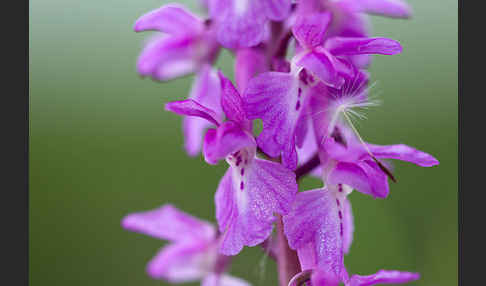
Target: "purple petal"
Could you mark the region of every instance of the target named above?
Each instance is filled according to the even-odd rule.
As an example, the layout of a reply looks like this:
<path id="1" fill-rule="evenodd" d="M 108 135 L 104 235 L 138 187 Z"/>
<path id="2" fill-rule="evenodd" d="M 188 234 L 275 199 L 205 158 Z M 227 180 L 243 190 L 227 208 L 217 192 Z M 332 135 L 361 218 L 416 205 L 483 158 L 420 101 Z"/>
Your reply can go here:
<path id="1" fill-rule="evenodd" d="M 378 284 L 392 284 L 405 283 L 417 280 L 420 278 L 420 273 L 404 272 L 393 270 L 381 270 L 376 273 L 371 275 L 364 276 L 358 275 L 352 275 L 349 282 L 345 286 L 368 286 Z"/>
<path id="2" fill-rule="evenodd" d="M 326 40 L 325 47 L 331 53 L 334 55 L 349 55 L 372 54 L 376 54 L 391 55 L 396 54 L 401 52 L 402 50 L 400 43 L 394 40 L 386 38 L 364 38 L 342 37 L 334 37 Z"/>
<path id="3" fill-rule="evenodd" d="M 359 142 L 354 142 L 355 136 L 346 136 L 347 128 L 343 128 L 343 126 L 339 126 L 340 128 L 336 127 L 335 130 L 338 130 L 341 138 L 339 139 L 344 142 L 336 142 L 335 138 L 329 137 L 324 140 L 324 144 L 322 145 L 324 150 L 321 149 L 320 151 L 325 151 L 329 157 L 337 161 L 341 161 L 353 163 L 357 163 L 361 157 L 368 158 L 369 156 L 366 150 L 363 145 Z"/>
<path id="4" fill-rule="evenodd" d="M 221 83 L 222 91 L 221 104 L 222 108 L 228 119 L 233 121 L 246 127 L 249 127 L 249 123 L 246 117 L 246 115 L 243 109 L 243 103 L 242 99 L 240 95 L 230 80 L 225 77 L 220 71 L 219 76 Z M 244 128 L 248 130 L 250 128 Z"/>
<path id="5" fill-rule="evenodd" d="M 259 74 L 267 71 L 266 60 L 263 49 L 256 47 L 251 48 L 239 49 L 236 51 L 235 68 L 235 78 L 238 89 L 242 94 L 247 86 L 250 79 Z"/>
<path id="6" fill-rule="evenodd" d="M 201 284 L 201 286 L 251 286 L 249 283 L 242 279 L 228 275 L 224 274 L 219 275 L 214 273 L 212 273 L 207 276 L 204 279 Z"/>
<path id="7" fill-rule="evenodd" d="M 350 203 L 349 199 L 344 199 L 343 208 L 343 234 L 344 232 L 343 239 L 343 244 L 344 252 L 345 254 L 349 253 L 350 248 L 352 243 L 354 230 L 354 220 L 351 207 L 351 203 Z"/>
<path id="8" fill-rule="evenodd" d="M 309 52 L 304 55 L 297 60 L 296 65 L 302 67 L 306 69 L 323 82 L 327 85 L 332 87 L 339 88 L 343 85 L 344 79 L 339 76 L 337 68 L 337 59 L 327 51 L 323 49 L 315 50 L 317 51 Z"/>
<path id="9" fill-rule="evenodd" d="M 252 148 L 256 147 L 256 143 L 252 135 L 246 131 L 238 124 L 231 121 L 226 121 L 217 129 L 212 129 L 208 130 L 205 136 L 203 146 L 203 151 L 206 162 L 210 164 L 215 164 L 220 160 L 233 153 L 248 147 Z"/>
<path id="10" fill-rule="evenodd" d="M 342 219 L 339 214 L 341 211 L 342 199 L 338 199 L 334 192 L 324 189 L 317 189 L 298 193 L 289 213 L 283 217 L 284 227 L 284 231 L 287 237 L 290 247 L 297 250 L 299 257 L 305 266 L 304 269 L 312 265 L 308 258 L 316 259 L 315 264 L 321 269 L 331 272 L 337 277 L 341 277 L 341 273 L 343 269 L 343 240 Z"/>
<path id="11" fill-rule="evenodd" d="M 154 210 L 135 213 L 126 216 L 122 221 L 122 226 L 128 230 L 145 234 L 156 238 L 169 240 L 172 241 L 195 240 L 211 240 L 215 235 L 215 230 L 213 226 L 206 222 L 198 219 L 190 215 L 179 210 L 171 205 L 165 205 L 160 208 Z"/>
<path id="12" fill-rule="evenodd" d="M 377 163 L 371 160 L 365 160 L 357 164 L 365 171 L 368 178 L 368 181 L 371 186 L 372 190 L 371 196 L 375 197 L 381 198 L 385 198 L 389 195 L 389 190 L 388 177 L 379 166 Z M 356 190 L 360 191 L 359 189 Z"/>
<path id="13" fill-rule="evenodd" d="M 354 0 L 350 0 L 345 2 L 351 2 L 355 11 L 358 12 L 363 12 L 367 13 L 374 14 L 396 18 L 407 18 L 411 17 L 412 13 L 412 9 L 405 1 L 399 0 L 360 0 L 358 1 Z"/>
<path id="14" fill-rule="evenodd" d="M 209 245 L 204 243 L 195 244 L 193 243 L 176 243 L 163 248 L 149 263 L 147 266 L 147 272 L 152 278 L 159 279 L 164 279 L 172 283 L 178 283 L 194 281 L 201 279 L 205 276 L 216 260 L 217 252 L 211 250 Z"/>
<path id="15" fill-rule="evenodd" d="M 199 34 L 204 28 L 203 22 L 194 15 L 185 9 L 183 6 L 175 4 L 169 4 L 147 13 L 139 18 L 134 25 L 135 32 L 148 31 L 158 31 L 175 35 Z"/>
<path id="16" fill-rule="evenodd" d="M 333 24 L 326 36 L 328 38 L 336 36 L 347 37 L 366 37 L 370 35 L 371 29 L 371 23 L 368 16 L 361 13 L 356 13 L 355 3 L 359 3 L 359 1 L 353 0 L 345 1 L 341 0 L 339 1 L 333 1 L 332 9 L 338 12 L 340 16 L 334 18 Z"/>
<path id="17" fill-rule="evenodd" d="M 289 0 L 260 0 L 262 1 L 266 16 L 270 19 L 274 21 L 280 21 L 284 20 L 289 16 L 291 9 L 291 1 Z"/>
<path id="18" fill-rule="evenodd" d="M 261 1 L 239 0 L 231 0 L 221 1 L 222 3 L 216 3 L 220 0 L 212 1 L 210 10 L 212 15 L 218 20 L 217 29 L 217 39 L 224 47 L 232 49 L 237 48 L 254 46 L 258 44 L 263 40 L 265 33 L 265 29 L 264 27 L 267 21 Z"/>
<path id="19" fill-rule="evenodd" d="M 324 39 L 324 34 L 325 34 L 330 23 L 333 15 L 329 12 L 324 12 L 322 13 L 305 14 L 297 16 L 295 23 L 292 28 L 292 32 L 294 36 L 302 47 L 310 49 L 317 46 L 322 44 Z"/>
<path id="20" fill-rule="evenodd" d="M 254 246 L 263 242 L 271 233 L 275 219 L 274 213 L 283 214 L 287 213 L 298 188 L 295 179 L 295 174 L 278 163 L 257 159 L 247 164 L 245 159 L 240 163 L 231 162 L 231 166 L 220 182 L 215 198 L 217 218 L 220 232 L 223 233 L 220 252 L 226 255 L 234 255 L 240 252 L 243 246 Z"/>
<path id="21" fill-rule="evenodd" d="M 381 145 L 367 144 L 371 152 L 377 158 L 391 159 L 395 159 L 410 162 L 423 167 L 428 167 L 438 165 L 439 161 L 429 154 L 413 148 L 404 144 L 388 145 Z"/>
<path id="22" fill-rule="evenodd" d="M 202 118 L 207 120 L 217 126 L 221 123 L 215 119 L 219 117 L 215 111 L 204 106 L 192 99 L 187 99 L 185 100 L 168 102 L 165 106 L 165 109 L 180 115 L 193 116 Z"/>
<path id="23" fill-rule="evenodd" d="M 193 52 L 194 38 L 188 38 L 162 37 L 158 36 L 151 39 L 144 48 L 137 61 L 137 70 L 140 75 L 145 76 L 151 76 L 158 80 L 165 81 L 194 72 L 197 68 L 198 64 L 193 58 Z"/>
<path id="24" fill-rule="evenodd" d="M 270 156 L 275 157 L 282 154 L 282 161 L 284 165 L 290 169 L 295 169 L 297 164 L 297 154 L 295 146 L 295 138 L 296 128 L 304 106 L 307 104 L 307 91 L 300 89 L 298 79 L 291 74 L 275 72 L 267 72 L 256 77 L 251 80 L 245 92 L 244 101 L 244 108 L 249 119 L 261 118 L 263 122 L 263 130 L 257 139 L 258 144 L 262 150 Z"/>
<path id="25" fill-rule="evenodd" d="M 299 148 L 297 148 L 298 157 L 299 161 L 299 165 L 301 165 L 305 163 L 313 157 L 318 152 L 317 145 L 314 131 L 311 125 L 307 128 L 309 129 L 304 140 L 303 141 L 303 145 Z M 321 178 L 322 174 L 322 168 L 320 164 L 319 166 L 313 169 L 309 174 L 315 177 Z"/>
<path id="26" fill-rule="evenodd" d="M 216 115 L 215 119 L 219 122 L 222 122 L 223 118 L 223 112 L 220 104 L 221 98 L 221 86 L 219 78 L 216 71 L 212 69 L 209 65 L 205 65 L 197 75 L 192 87 L 189 98 L 215 111 Z M 204 132 L 208 128 L 212 126 L 212 123 L 202 118 L 191 116 L 186 116 L 183 122 L 183 126 L 185 142 L 185 149 L 190 156 L 196 156 L 201 150 Z"/>
<path id="27" fill-rule="evenodd" d="M 373 193 L 373 187 L 372 187 L 366 172 L 358 165 L 353 163 L 343 162 L 339 162 L 335 167 L 330 173 L 327 178 L 327 184 L 333 185 L 344 184 L 349 186 L 356 190 L 369 195 L 375 196 L 376 194 Z"/>

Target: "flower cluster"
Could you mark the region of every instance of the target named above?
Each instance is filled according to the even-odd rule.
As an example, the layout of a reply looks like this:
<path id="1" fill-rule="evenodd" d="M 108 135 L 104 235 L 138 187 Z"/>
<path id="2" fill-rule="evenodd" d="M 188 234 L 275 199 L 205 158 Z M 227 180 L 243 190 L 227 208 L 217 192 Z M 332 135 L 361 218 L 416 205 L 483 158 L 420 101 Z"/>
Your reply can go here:
<path id="1" fill-rule="evenodd" d="M 216 188 L 215 197 L 217 227 L 193 217 L 169 205 L 153 210 L 128 215 L 121 221 L 124 228 L 172 242 L 158 253 L 148 265 L 149 276 L 176 283 L 201 279 L 203 285 L 249 285 L 246 281 L 224 274 L 232 256 L 237 255 L 245 247 L 262 246 L 278 262 L 280 286 L 310 283 L 314 286 L 330 286 L 342 283 L 349 286 L 370 285 L 381 283 L 403 283 L 420 278 L 418 273 L 384 270 L 368 276 L 349 275 L 344 264 L 344 255 L 348 253 L 353 239 L 353 217 L 348 195 L 354 190 L 383 200 L 389 193 L 388 180 L 396 181 L 387 158 L 407 161 L 423 167 L 437 166 L 438 161 L 430 155 L 403 144 L 382 146 L 365 142 L 353 124 L 353 119 L 364 117 L 360 110 L 377 104 L 369 97 L 369 75 L 366 70 L 373 54 L 391 55 L 401 53 L 402 47 L 396 40 L 380 37 L 371 37 L 367 14 L 377 14 L 397 18 L 408 18 L 412 12 L 409 6 L 400 0 L 204 0 L 200 2 L 208 14 L 203 19 L 177 4 L 169 4 L 141 16 L 134 25 L 135 31 L 155 31 L 159 32 L 147 42 L 138 60 L 138 74 L 163 81 L 195 73 L 195 79 L 188 99 L 166 103 L 166 109 L 182 116 L 186 151 L 191 157 L 202 153 L 207 164 L 217 164 L 224 159 L 229 166 Z M 221 49 L 227 49 L 235 55 L 235 84 L 214 66 Z M 322 178 L 323 188 L 311 190 L 300 190 L 297 181 L 306 174 Z M 258 135 L 253 124 L 258 119 L 264 125 Z"/>

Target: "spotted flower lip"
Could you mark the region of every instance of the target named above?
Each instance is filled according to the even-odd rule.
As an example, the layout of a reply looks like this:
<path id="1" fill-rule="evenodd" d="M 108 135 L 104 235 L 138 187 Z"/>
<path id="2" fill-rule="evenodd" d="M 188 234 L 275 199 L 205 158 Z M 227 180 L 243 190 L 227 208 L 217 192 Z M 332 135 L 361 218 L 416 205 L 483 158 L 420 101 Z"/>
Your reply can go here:
<path id="1" fill-rule="evenodd" d="M 166 280 L 173 283 L 180 283 L 201 280 L 204 285 L 219 285 L 215 282 L 224 281 L 230 286 L 250 285 L 242 280 L 223 273 L 228 262 L 227 258 L 218 254 L 217 247 L 219 240 L 216 234 L 216 229 L 210 224 L 185 213 L 171 205 L 167 204 L 157 209 L 129 214 L 122 221 L 122 226 L 128 230 L 144 234 L 160 239 L 170 240 L 169 244 L 161 249 L 147 265 L 147 272 L 153 278 Z"/>
<path id="2" fill-rule="evenodd" d="M 298 193 L 292 205 L 289 213 L 283 217 L 284 227 L 284 231 L 289 242 L 289 246 L 293 249 L 297 251 L 302 270 L 306 270 L 318 268 L 323 269 L 332 274 L 338 278 L 342 278 L 344 266 L 343 260 L 345 251 L 348 251 L 352 241 L 353 231 L 353 221 L 350 204 L 345 195 L 350 191 L 345 189 L 341 185 L 337 189 L 327 188 L 311 190 Z"/>
<path id="3" fill-rule="evenodd" d="M 356 275 L 349 276 L 344 265 L 344 254 L 348 252 L 353 238 L 354 227 L 351 206 L 347 197 L 351 189 L 339 184 L 337 188 L 329 187 L 301 192 L 297 195 L 289 213 L 283 217 L 284 230 L 289 242 L 289 246 L 297 251 L 302 271 L 296 275 L 296 279 L 292 279 L 290 286 L 298 285 L 294 281 L 299 280 L 311 279 L 313 286 L 337 286 L 341 281 L 347 286 L 366 286 L 381 283 L 404 283 L 419 279 L 419 273 L 404 272 L 392 270 L 381 270 L 374 274 L 366 276 Z"/>
<path id="4" fill-rule="evenodd" d="M 221 106 L 228 120 L 224 122 L 220 122 L 214 119 L 215 112 L 191 99 L 167 103 L 166 109 L 182 115 L 203 118 L 213 123 L 217 128 L 208 130 L 204 138 L 203 151 L 206 162 L 214 165 L 223 158 L 230 166 L 220 182 L 215 195 L 216 213 L 219 229 L 222 234 L 220 252 L 226 255 L 234 255 L 240 252 L 244 246 L 254 246 L 261 243 L 267 239 L 271 233 L 275 219 L 274 213 L 283 214 L 287 213 L 290 205 L 298 189 L 294 173 L 280 164 L 270 161 L 260 159 L 256 157 L 256 143 L 251 132 L 250 122 L 243 108 L 243 100 L 231 82 L 220 71 L 219 76 L 222 91 Z"/>

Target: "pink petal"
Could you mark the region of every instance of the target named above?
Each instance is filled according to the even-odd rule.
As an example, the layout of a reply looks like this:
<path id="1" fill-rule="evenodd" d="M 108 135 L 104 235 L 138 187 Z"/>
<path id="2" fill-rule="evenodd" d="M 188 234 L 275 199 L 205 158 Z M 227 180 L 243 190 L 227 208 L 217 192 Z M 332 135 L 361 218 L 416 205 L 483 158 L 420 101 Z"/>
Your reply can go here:
<path id="1" fill-rule="evenodd" d="M 263 40 L 265 33 L 265 26 L 267 21 L 261 1 L 241 0 L 227 0 L 222 3 L 211 4 L 212 6 L 211 13 L 218 23 L 217 26 L 217 39 L 224 47 L 232 49 L 244 47 L 251 47 L 257 45 Z M 220 0 L 212 1 L 213 2 L 217 2 Z"/>
<path id="2" fill-rule="evenodd" d="M 242 94 L 247 86 L 249 81 L 255 76 L 266 71 L 267 71 L 266 60 L 263 48 L 255 47 L 249 48 L 239 49 L 236 51 L 235 68 L 235 78 L 238 89 Z"/>
<path id="3" fill-rule="evenodd" d="M 169 4 L 147 13 L 139 18 L 134 25 L 135 32 L 148 31 L 158 31 L 175 35 L 199 34 L 204 28 L 204 24 L 198 17 L 186 10 L 183 6 L 176 4 Z"/>
<path id="4" fill-rule="evenodd" d="M 194 57 L 194 51 L 195 39 L 191 37 L 156 37 L 149 41 L 142 51 L 137 61 L 137 70 L 140 75 L 145 76 L 151 76 L 155 79 L 162 81 L 166 81 L 172 79 L 192 73 L 198 68 L 199 64 Z"/>
<path id="5" fill-rule="evenodd" d="M 317 189 L 298 193 L 289 213 L 283 217 L 284 227 L 284 231 L 287 237 L 290 247 L 297 250 L 302 263 L 305 265 L 305 269 L 312 268 L 312 263 L 309 258 L 315 259 L 314 266 L 332 273 L 337 277 L 341 277 L 341 273 L 343 269 L 343 240 L 342 219 L 339 214 L 341 211 L 341 202 L 333 192 L 325 189 Z"/>
<path id="6" fill-rule="evenodd" d="M 343 85 L 344 79 L 339 76 L 337 68 L 337 59 L 332 55 L 324 49 L 318 49 L 314 50 L 316 51 L 308 52 L 303 56 L 299 58 L 296 63 L 297 66 L 305 68 L 320 80 L 327 85 L 332 87 L 339 88 Z"/>
<path id="7" fill-rule="evenodd" d="M 223 117 L 223 112 L 220 105 L 221 97 L 221 86 L 219 78 L 216 71 L 212 69 L 209 65 L 204 65 L 196 76 L 195 80 L 192 87 L 189 98 L 214 111 L 215 113 L 215 120 L 222 123 Z M 185 142 L 185 149 L 190 156 L 196 156 L 201 150 L 203 140 L 203 136 L 206 129 L 212 126 L 212 123 L 202 118 L 191 116 L 186 116 L 183 121 L 183 126 Z"/>
<path id="8" fill-rule="evenodd" d="M 306 137 L 304 138 L 303 143 L 301 147 L 297 148 L 298 157 L 299 161 L 299 165 L 305 164 L 308 161 L 318 152 L 317 145 L 315 134 L 312 126 L 312 122 L 309 120 L 308 132 L 306 133 Z M 320 165 L 317 167 L 308 174 L 321 179 L 322 173 L 322 166 Z"/>
<path id="9" fill-rule="evenodd" d="M 250 126 L 245 113 L 243 109 L 243 103 L 242 99 L 240 95 L 230 80 L 225 77 L 220 71 L 219 76 L 221 83 L 222 90 L 221 105 L 227 118 L 245 127 L 245 129 L 250 130 Z"/>
<path id="10" fill-rule="evenodd" d="M 240 252 L 243 246 L 254 246 L 263 242 L 271 233 L 275 219 L 274 213 L 283 214 L 287 213 L 298 188 L 295 179 L 295 174 L 278 163 L 257 159 L 252 162 L 232 165 L 219 184 L 215 198 L 216 206 L 216 214 L 220 231 L 223 235 L 220 252 L 226 255 L 234 255 Z"/>
<path id="11" fill-rule="evenodd" d="M 270 19 L 274 21 L 280 21 L 284 20 L 289 16 L 291 9 L 291 1 L 289 0 L 260 0 L 262 1 L 266 16 Z"/>
<path id="12" fill-rule="evenodd" d="M 307 104 L 307 92 L 300 89 L 298 79 L 291 74 L 276 72 L 267 72 L 256 77 L 251 80 L 245 92 L 244 99 L 244 108 L 249 119 L 261 118 L 263 122 L 263 130 L 257 139 L 258 144 L 262 150 L 270 156 L 275 157 L 282 154 L 282 161 L 285 166 L 291 169 L 295 169 L 297 165 L 297 154 L 295 146 L 295 142 L 296 128 L 304 106 Z"/>
<path id="13" fill-rule="evenodd" d="M 210 275 L 206 276 L 202 282 L 201 281 L 201 286 L 251 286 L 249 283 L 242 279 L 225 274 L 217 275 L 219 274 L 211 273 Z"/>
<path id="14" fill-rule="evenodd" d="M 211 240 L 215 235 L 215 229 L 211 224 L 207 223 L 179 210 L 171 205 L 166 205 L 154 210 L 135 213 L 126 216 L 122 221 L 122 226 L 128 230 L 145 234 L 156 238 L 170 240 L 170 241 L 201 240 Z"/>
<path id="15" fill-rule="evenodd" d="M 219 127 L 220 122 L 216 118 L 220 117 L 215 111 L 204 106 L 192 99 L 187 99 L 185 100 L 168 102 L 165 106 L 165 109 L 180 115 L 193 116 L 205 119 L 210 122 Z"/>
<path id="16" fill-rule="evenodd" d="M 321 12 L 323 13 L 302 14 L 298 15 L 295 23 L 292 28 L 292 32 L 294 36 L 302 47 L 308 48 L 310 49 L 317 46 L 323 44 L 324 36 L 330 23 L 333 15 L 329 12 Z"/>
<path id="17" fill-rule="evenodd" d="M 201 279 L 206 275 L 208 271 L 216 261 L 217 252 L 210 249 L 210 245 L 202 243 L 197 244 L 191 243 L 176 243 L 165 247 L 151 260 L 147 266 L 147 272 L 152 278 L 159 279 L 164 279 L 172 283 L 178 283 L 195 281 Z"/>
<path id="18" fill-rule="evenodd" d="M 353 3 L 351 4 L 356 12 L 362 12 L 374 14 L 396 18 L 407 18 L 411 17 L 412 13 L 412 9 L 405 1 L 401 0 L 350 0 L 345 2 Z"/>
<path id="19" fill-rule="evenodd" d="M 345 184 L 351 187 L 356 190 L 368 195 L 377 196 L 373 192 L 373 188 L 369 181 L 367 174 L 359 165 L 353 163 L 343 162 L 339 162 L 336 166 L 330 173 L 327 178 L 327 183 L 331 185 Z"/>
<path id="20" fill-rule="evenodd" d="M 365 38 L 343 37 L 334 37 L 326 40 L 325 47 L 331 53 L 336 56 L 341 55 L 351 55 L 370 54 L 374 54 L 393 55 L 401 52 L 402 50 L 400 43 L 394 40 L 386 38 Z"/>
<path id="21" fill-rule="evenodd" d="M 203 151 L 206 162 L 210 164 L 215 164 L 220 160 L 232 153 L 236 152 L 244 148 L 256 148 L 256 143 L 252 135 L 246 131 L 238 124 L 232 121 L 226 121 L 217 129 L 212 129 L 208 130 L 205 136 L 203 146 Z"/>
<path id="22" fill-rule="evenodd" d="M 371 275 L 364 276 L 358 275 L 352 275 L 349 282 L 345 286 L 368 286 L 378 284 L 392 284 L 405 283 L 417 280 L 420 278 L 420 273 L 404 272 L 393 270 L 381 270 L 376 273 Z"/>
<path id="23" fill-rule="evenodd" d="M 404 144 L 388 145 L 381 145 L 367 144 L 370 150 L 376 158 L 395 159 L 410 162 L 423 167 L 429 167 L 434 166 L 439 164 L 439 161 L 431 155 L 411 147 Z"/>
<path id="24" fill-rule="evenodd" d="M 387 176 L 378 165 L 377 163 L 371 160 L 365 160 L 357 164 L 366 172 L 368 177 L 368 181 L 372 189 L 372 193 L 370 194 L 374 197 L 382 198 L 386 198 L 389 193 L 389 189 L 388 178 Z M 361 190 L 355 189 L 361 192 Z"/>
<path id="25" fill-rule="evenodd" d="M 353 240 L 354 226 L 354 220 L 351 207 L 351 203 L 350 203 L 349 199 L 345 199 L 343 205 L 343 230 L 344 228 L 343 234 L 344 232 L 343 239 L 343 244 L 344 252 L 345 254 L 349 253 L 350 248 Z"/>

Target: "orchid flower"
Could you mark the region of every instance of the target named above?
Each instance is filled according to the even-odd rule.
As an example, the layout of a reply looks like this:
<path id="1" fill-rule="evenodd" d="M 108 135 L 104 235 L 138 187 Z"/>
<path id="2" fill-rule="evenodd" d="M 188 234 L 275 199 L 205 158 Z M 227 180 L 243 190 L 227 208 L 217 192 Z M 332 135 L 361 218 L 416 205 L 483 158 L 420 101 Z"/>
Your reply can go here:
<path id="1" fill-rule="evenodd" d="M 404 283 L 418 279 L 420 274 L 407 272 L 381 270 L 375 274 L 367 276 L 353 275 L 349 278 L 348 274 L 344 265 L 344 254 L 348 252 L 352 241 L 354 228 L 351 207 L 347 197 L 351 190 L 343 185 L 338 185 L 337 188 L 329 187 L 301 192 L 297 195 L 290 211 L 283 219 L 286 234 L 291 248 L 297 251 L 302 272 L 298 273 L 290 282 L 288 286 L 297 286 L 308 280 L 312 280 L 312 286 L 337 286 L 341 281 L 347 286 L 365 286 L 380 283 Z"/>
<path id="2" fill-rule="evenodd" d="M 229 257 L 219 254 L 217 248 L 220 242 L 215 229 L 212 225 L 205 221 L 200 220 L 183 212 L 171 205 L 165 205 L 157 209 L 130 214 L 122 220 L 122 225 L 125 229 L 158 238 L 170 241 L 170 244 L 161 249 L 149 263 L 147 267 L 148 274 L 155 279 L 163 279 L 172 283 L 182 283 L 201 280 L 201 285 L 208 286 L 250 286 L 247 282 L 224 273 L 230 261 Z"/>
<path id="3" fill-rule="evenodd" d="M 346 82 L 343 76 L 350 77 L 356 72 L 343 57 L 341 60 L 338 56 L 374 53 L 393 54 L 401 51 L 401 46 L 395 41 L 382 38 L 334 38 L 326 40 L 326 45 L 322 45 L 323 36 L 331 19 L 329 14 L 315 14 L 315 15 L 298 20 L 293 29 L 293 33 L 303 49 L 293 58 L 290 73 L 282 72 L 266 72 L 250 80 L 247 88 L 244 93 L 244 107 L 249 119 L 262 119 L 264 128 L 257 140 L 259 146 L 264 152 L 273 157 L 282 156 L 282 161 L 286 167 L 292 170 L 296 168 L 298 160 L 296 147 L 305 135 L 305 116 L 311 93 L 321 92 L 313 87 L 320 83 L 339 88 Z"/>
<path id="4" fill-rule="evenodd" d="M 242 100 L 238 92 L 231 82 L 223 74 L 219 73 L 222 89 L 221 106 L 229 121 L 222 122 L 216 119 L 214 111 L 201 105 L 193 100 L 180 101 L 168 103 L 166 109 L 181 115 L 202 117 L 213 124 L 218 128 L 208 130 L 204 139 L 203 153 L 206 161 L 210 164 L 215 164 L 223 158 L 230 166 L 220 182 L 215 197 L 216 213 L 219 229 L 222 234 L 221 253 L 227 255 L 234 255 L 240 252 L 243 246 L 254 246 L 263 242 L 271 233 L 275 219 L 274 213 L 283 214 L 287 213 L 290 205 L 297 191 L 297 186 L 294 173 L 278 163 L 260 159 L 256 157 L 256 143 L 251 132 L 251 125 L 242 108 Z"/>
<path id="5" fill-rule="evenodd" d="M 358 71 L 352 80 L 347 80 L 344 86 L 340 89 L 335 89 L 328 87 L 326 92 L 312 98 L 311 105 L 314 113 L 312 118 L 316 142 L 323 172 L 323 181 L 329 185 L 345 184 L 363 193 L 368 194 L 374 197 L 385 198 L 389 194 L 388 177 L 395 181 L 395 178 L 380 159 L 395 159 L 410 162 L 423 167 L 431 167 L 439 163 L 433 156 L 403 144 L 389 145 L 377 145 L 364 142 L 354 126 L 350 118 L 350 114 L 358 117 L 362 116 L 355 108 L 365 108 L 374 104 L 368 100 L 367 90 L 368 75 L 362 71 Z"/>

